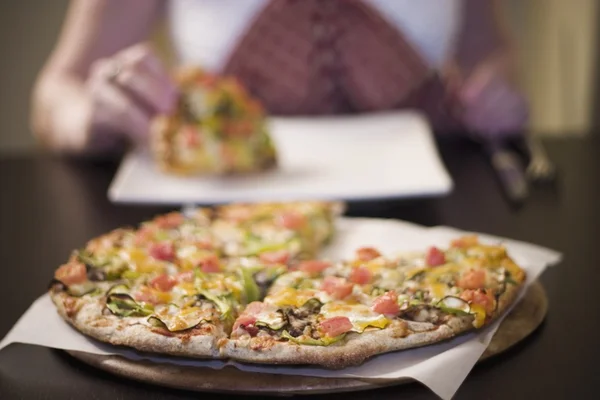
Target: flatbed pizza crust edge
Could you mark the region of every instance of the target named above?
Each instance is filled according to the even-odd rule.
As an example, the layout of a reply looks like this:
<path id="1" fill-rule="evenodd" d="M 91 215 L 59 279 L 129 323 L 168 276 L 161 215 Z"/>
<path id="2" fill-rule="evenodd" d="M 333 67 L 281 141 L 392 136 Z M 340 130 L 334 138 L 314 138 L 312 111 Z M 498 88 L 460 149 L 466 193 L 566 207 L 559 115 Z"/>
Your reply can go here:
<path id="1" fill-rule="evenodd" d="M 115 316 L 102 314 L 103 306 L 100 302 L 86 302 L 62 292 L 55 292 L 51 290 L 50 295 L 61 317 L 79 331 L 92 338 L 111 345 L 131 347 L 139 351 L 205 359 L 222 359 L 217 346 L 217 342 L 227 335 L 223 332 L 219 334 L 219 328 L 211 324 L 204 324 L 202 328 L 206 331 L 206 334 L 191 334 L 190 332 L 177 334 L 158 333 L 150 327 L 140 324 L 126 324 L 127 319 L 121 319 Z"/>
<path id="2" fill-rule="evenodd" d="M 472 317 L 453 318 L 447 323 L 440 325 L 434 330 L 422 332 L 406 332 L 406 328 L 394 329 L 385 329 L 362 333 L 349 333 L 349 338 L 339 345 L 319 346 L 301 345 L 288 342 L 275 342 L 268 343 L 268 338 L 257 337 L 250 339 L 229 340 L 223 349 L 225 357 L 238 361 L 250 363 L 291 364 L 309 364 L 318 365 L 332 369 L 340 369 L 361 364 L 368 359 L 377 355 L 408 349 L 421 347 L 446 340 L 466 331 L 470 330 Z M 262 340 L 269 347 L 262 350 L 253 350 L 252 347 L 260 346 Z"/>

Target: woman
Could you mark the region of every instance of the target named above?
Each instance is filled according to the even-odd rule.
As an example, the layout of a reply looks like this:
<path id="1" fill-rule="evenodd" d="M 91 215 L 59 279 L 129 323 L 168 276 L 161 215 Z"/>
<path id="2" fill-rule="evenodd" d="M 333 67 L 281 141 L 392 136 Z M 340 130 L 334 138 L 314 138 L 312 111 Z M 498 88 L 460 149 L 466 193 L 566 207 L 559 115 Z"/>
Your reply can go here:
<path id="1" fill-rule="evenodd" d="M 164 67 L 146 42 L 159 18 L 168 17 L 173 43 L 182 64 L 196 64 L 214 72 L 237 75 L 273 114 L 298 115 L 353 113 L 417 107 L 426 111 L 438 131 L 460 130 L 495 135 L 513 132 L 522 128 L 526 120 L 526 102 L 509 80 L 513 59 L 510 47 L 498 20 L 494 0 L 196 0 L 73 0 L 57 46 L 40 76 L 34 92 L 32 122 L 36 134 L 49 148 L 70 153 L 104 152 L 116 149 L 121 143 L 145 141 L 153 115 L 171 111 L 176 100 L 177 90 Z"/>

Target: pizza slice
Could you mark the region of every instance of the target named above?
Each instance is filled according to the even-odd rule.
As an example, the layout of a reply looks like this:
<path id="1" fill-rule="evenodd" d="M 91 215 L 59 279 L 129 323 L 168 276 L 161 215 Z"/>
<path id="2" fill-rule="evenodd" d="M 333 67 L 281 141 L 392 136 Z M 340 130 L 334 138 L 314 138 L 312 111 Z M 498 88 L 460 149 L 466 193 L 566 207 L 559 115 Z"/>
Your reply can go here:
<path id="1" fill-rule="evenodd" d="M 265 263 L 288 263 L 299 259 L 315 257 L 320 249 L 332 239 L 335 229 L 335 219 L 343 212 L 343 204 L 335 202 L 300 201 L 294 202 L 233 204 L 220 207 L 216 210 L 216 217 L 212 227 L 214 235 L 223 243 L 223 250 L 225 255 L 235 257 L 253 256 L 258 257 Z"/>
<path id="2" fill-rule="evenodd" d="M 502 246 L 481 245 L 473 236 L 456 240 L 446 252 L 434 247 L 423 253 L 415 253 L 393 258 L 385 258 L 374 248 L 359 249 L 354 260 L 338 263 L 316 260 L 301 262 L 296 269 L 279 277 L 273 285 L 264 301 L 253 303 L 243 311 L 233 327 L 230 340 L 226 341 L 222 351 L 227 357 L 246 362 L 306 364 L 317 364 L 332 368 L 341 368 L 362 363 L 366 359 L 378 354 L 426 345 L 444 340 L 490 323 L 512 304 L 524 282 L 525 274 L 510 258 Z"/>
<path id="3" fill-rule="evenodd" d="M 176 78 L 181 92 L 176 110 L 172 114 L 159 116 L 152 122 L 151 143 L 154 156 L 158 164 L 164 171 L 183 175 L 214 173 L 246 173 L 272 168 L 276 163 L 276 151 L 267 129 L 264 112 L 259 102 L 251 97 L 235 78 L 210 75 L 197 68 L 189 68 L 180 70 Z"/>
<path id="4" fill-rule="evenodd" d="M 256 299 L 254 284 L 243 270 L 228 271 L 210 234 L 207 210 L 200 210 L 193 216 L 187 219 L 179 213 L 171 213 L 142 224 L 139 229 L 120 229 L 89 242 L 85 249 L 75 252 L 67 263 L 58 269 L 50 289 L 51 296 L 61 315 L 79 330 L 92 337 L 111 344 L 129 346 L 139 350 L 194 357 L 220 358 L 217 342 L 228 335 L 241 306 Z"/>

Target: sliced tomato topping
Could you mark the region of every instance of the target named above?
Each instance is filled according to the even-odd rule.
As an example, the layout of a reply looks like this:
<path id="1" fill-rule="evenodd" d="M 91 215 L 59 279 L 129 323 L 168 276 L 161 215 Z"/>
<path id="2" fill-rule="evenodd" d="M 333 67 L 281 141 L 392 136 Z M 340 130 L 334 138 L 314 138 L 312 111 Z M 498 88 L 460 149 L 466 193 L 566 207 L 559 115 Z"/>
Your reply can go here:
<path id="1" fill-rule="evenodd" d="M 439 249 L 435 247 L 430 247 L 426 255 L 426 263 L 430 266 L 438 266 L 442 265 L 446 262 L 444 253 Z"/>
<path id="2" fill-rule="evenodd" d="M 134 241 L 135 245 L 139 246 L 143 246 L 149 242 L 151 242 L 155 234 L 156 228 L 148 225 L 143 225 L 135 234 Z"/>
<path id="3" fill-rule="evenodd" d="M 182 272 L 177 275 L 176 276 L 177 281 L 182 282 L 193 282 L 194 278 L 194 272 L 190 270 L 191 271 L 188 271 Z"/>
<path id="4" fill-rule="evenodd" d="M 267 264 L 285 264 L 288 262 L 290 255 L 289 251 L 285 250 L 280 250 L 278 251 L 266 252 L 259 255 L 260 260 Z"/>
<path id="5" fill-rule="evenodd" d="M 279 225 L 287 229 L 296 230 L 301 228 L 305 225 L 307 221 L 306 217 L 302 214 L 298 212 L 294 211 L 288 211 L 279 215 L 278 220 L 277 219 Z"/>
<path id="6" fill-rule="evenodd" d="M 299 264 L 298 269 L 304 272 L 311 274 L 317 274 L 323 271 L 328 268 L 331 264 L 327 261 L 313 260 L 308 261 L 304 261 Z"/>
<path id="7" fill-rule="evenodd" d="M 389 291 L 383 295 L 378 297 L 374 299 L 372 309 L 376 312 L 381 314 L 394 315 L 399 314 L 399 306 L 397 302 L 398 297 L 395 291 Z"/>
<path id="8" fill-rule="evenodd" d="M 182 132 L 185 144 L 189 147 L 198 147 L 202 143 L 201 138 L 200 131 L 196 127 L 188 125 L 184 127 Z"/>
<path id="9" fill-rule="evenodd" d="M 133 294 L 133 297 L 136 301 L 141 302 L 153 304 L 158 304 L 161 302 L 160 301 L 156 295 L 156 294 L 151 291 L 150 288 L 146 287 L 142 287 L 139 291 Z"/>
<path id="10" fill-rule="evenodd" d="M 213 250 L 215 246 L 214 245 L 214 244 L 210 238 L 203 238 L 205 239 L 198 240 L 196 243 L 196 247 L 200 248 L 198 249 L 209 250 Z"/>
<path id="11" fill-rule="evenodd" d="M 321 289 L 327 293 L 334 298 L 340 300 L 345 298 L 351 294 L 353 289 L 353 283 L 347 281 L 343 278 L 336 277 L 332 276 L 328 276 L 322 281 Z"/>
<path id="12" fill-rule="evenodd" d="M 381 256 L 381 253 L 376 249 L 372 247 L 365 247 L 358 249 L 356 252 L 357 259 L 361 261 L 366 261 L 364 262 L 370 261 Z"/>
<path id="13" fill-rule="evenodd" d="M 58 268 L 55 273 L 55 278 L 63 283 L 68 286 L 70 285 L 82 283 L 87 280 L 87 273 L 85 265 L 81 263 L 77 262 L 70 262 L 72 263 L 65 264 Z"/>
<path id="14" fill-rule="evenodd" d="M 357 284 L 366 284 L 370 282 L 372 278 L 372 274 L 370 270 L 368 268 L 361 266 L 360 266 L 353 269 L 349 277 L 349 280 Z"/>
<path id="15" fill-rule="evenodd" d="M 451 244 L 452 247 L 463 248 L 474 246 L 478 244 L 478 237 L 475 235 L 467 235 L 452 241 Z"/>
<path id="16" fill-rule="evenodd" d="M 177 212 L 172 212 L 167 214 L 159 216 L 154 219 L 154 223 L 161 229 L 171 229 L 176 228 L 184 222 L 185 218 L 181 213 Z"/>
<path id="17" fill-rule="evenodd" d="M 219 259 L 215 254 L 210 254 L 199 262 L 199 266 L 202 271 L 202 272 L 209 273 L 221 272 L 221 267 Z"/>
<path id="18" fill-rule="evenodd" d="M 468 289 L 460 294 L 460 298 L 470 303 L 478 304 L 484 308 L 487 314 L 489 314 L 493 312 L 495 308 L 495 300 L 494 296 L 492 292 L 480 289 L 474 290 Z"/>
<path id="19" fill-rule="evenodd" d="M 463 274 L 457 283 L 457 286 L 466 289 L 477 289 L 484 288 L 486 278 L 486 274 L 484 270 L 477 270 L 471 269 Z"/>
<path id="20" fill-rule="evenodd" d="M 342 316 L 337 316 L 335 317 L 329 318 L 322 321 L 319 325 L 320 330 L 326 335 L 330 337 L 335 337 L 347 332 L 351 330 L 353 326 L 349 318 Z"/>
<path id="21" fill-rule="evenodd" d="M 154 258 L 159 260 L 168 261 L 172 261 L 175 256 L 175 251 L 173 243 L 167 242 L 156 243 L 152 244 L 149 250 L 150 255 Z"/>
<path id="22" fill-rule="evenodd" d="M 169 291 L 177 284 L 177 280 L 174 278 L 165 274 L 162 274 L 150 280 L 149 285 L 151 287 L 164 292 Z"/>

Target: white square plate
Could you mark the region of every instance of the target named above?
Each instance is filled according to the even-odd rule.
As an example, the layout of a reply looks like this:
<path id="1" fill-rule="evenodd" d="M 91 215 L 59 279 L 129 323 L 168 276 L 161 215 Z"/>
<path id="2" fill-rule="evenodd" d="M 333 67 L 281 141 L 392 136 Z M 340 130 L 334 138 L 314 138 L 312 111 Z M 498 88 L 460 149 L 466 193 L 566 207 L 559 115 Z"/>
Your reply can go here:
<path id="1" fill-rule="evenodd" d="M 357 116 L 305 118 L 272 118 L 269 122 L 274 142 L 278 149 L 279 167 L 273 170 L 252 175 L 219 177 L 180 177 L 167 175 L 157 170 L 147 150 L 141 149 L 128 154 L 123 161 L 109 189 L 109 197 L 113 202 L 164 204 L 201 204 L 240 201 L 296 200 L 313 199 L 348 200 L 441 196 L 451 191 L 453 183 L 438 155 L 429 125 L 419 113 L 409 111 L 390 113 L 381 113 Z"/>

